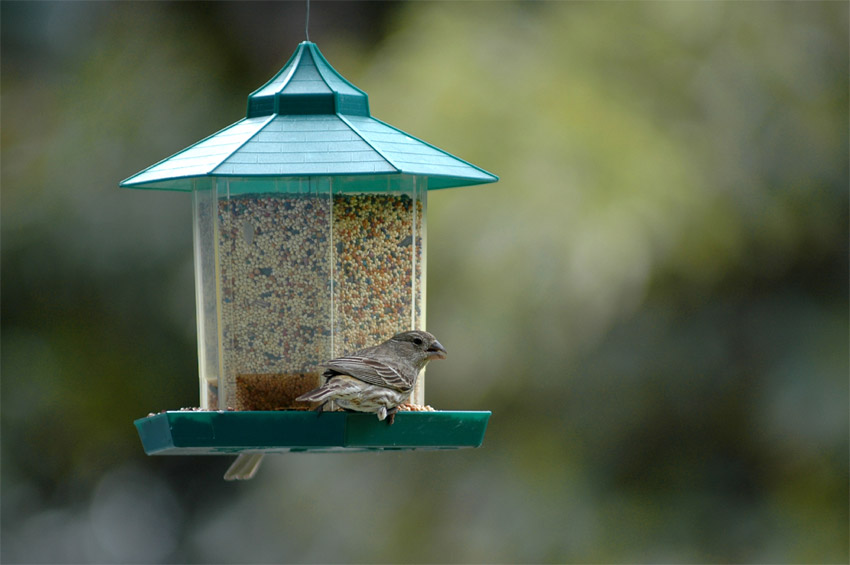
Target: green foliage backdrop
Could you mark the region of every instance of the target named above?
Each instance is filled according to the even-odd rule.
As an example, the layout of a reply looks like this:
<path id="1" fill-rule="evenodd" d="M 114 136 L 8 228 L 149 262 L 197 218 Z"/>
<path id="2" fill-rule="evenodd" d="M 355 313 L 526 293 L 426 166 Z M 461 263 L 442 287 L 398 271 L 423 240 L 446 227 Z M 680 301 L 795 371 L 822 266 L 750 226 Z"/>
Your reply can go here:
<path id="1" fill-rule="evenodd" d="M 112 562 L 848 562 L 848 550 L 848 67 L 848 4 L 841 2 L 509 2 L 313 3 L 310 35 L 336 69 L 369 94 L 373 115 L 500 175 L 497 185 L 433 192 L 429 201 L 428 327 L 449 348 L 449 360 L 428 370 L 428 402 L 438 408 L 494 411 L 482 450 L 386 455 L 296 455 L 271 458 L 251 484 L 223 483 L 226 458 L 147 458 L 131 423 L 148 412 L 197 404 L 190 204 L 187 195 L 117 189 L 119 180 L 241 118 L 247 94 L 275 73 L 303 38 L 303 3 L 2 2 L 2 18 L 2 551 L 3 563 Z"/>

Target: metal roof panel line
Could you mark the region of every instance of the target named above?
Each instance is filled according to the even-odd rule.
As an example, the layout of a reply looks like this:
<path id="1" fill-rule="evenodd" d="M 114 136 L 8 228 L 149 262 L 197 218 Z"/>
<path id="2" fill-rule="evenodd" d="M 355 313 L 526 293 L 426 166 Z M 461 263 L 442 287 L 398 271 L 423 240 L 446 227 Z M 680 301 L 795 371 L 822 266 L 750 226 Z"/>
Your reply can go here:
<path id="1" fill-rule="evenodd" d="M 344 115 L 338 115 L 339 119 L 342 121 L 359 137 L 370 147 L 377 153 L 392 167 L 400 173 L 404 172 L 394 164 L 391 159 L 390 159 L 363 135 Z"/>
<path id="2" fill-rule="evenodd" d="M 222 137 L 230 130 L 234 129 L 241 126 L 250 125 L 249 122 L 256 122 L 259 124 L 256 130 L 246 138 L 246 140 L 239 144 L 240 148 L 249 139 L 261 131 L 265 126 L 274 116 L 267 117 L 245 118 L 227 126 L 218 131 L 172 155 L 161 160 L 120 182 L 118 186 L 127 187 L 131 187 L 137 184 L 145 184 L 141 182 L 134 182 L 133 179 L 137 179 L 153 171 L 154 169 L 163 165 L 169 161 L 190 158 L 186 154 L 194 149 L 204 145 L 206 142 L 215 140 L 220 142 Z M 223 159 L 204 173 L 207 174 L 218 166 L 233 153 L 229 152 L 221 157 Z M 222 146 L 227 145 L 226 143 L 216 143 L 215 146 Z"/>

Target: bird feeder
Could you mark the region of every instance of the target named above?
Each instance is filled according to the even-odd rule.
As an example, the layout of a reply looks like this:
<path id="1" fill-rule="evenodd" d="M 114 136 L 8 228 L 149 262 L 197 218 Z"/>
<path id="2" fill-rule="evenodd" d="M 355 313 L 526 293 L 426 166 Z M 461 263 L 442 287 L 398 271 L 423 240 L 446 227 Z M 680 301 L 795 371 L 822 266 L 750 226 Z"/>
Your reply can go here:
<path id="1" fill-rule="evenodd" d="M 402 412 L 391 427 L 369 414 L 326 412 L 320 416 L 294 398 L 320 384 L 321 362 L 382 341 L 402 330 L 425 329 L 427 202 L 428 190 L 495 182 L 497 177 L 370 116 L 367 95 L 334 71 L 313 42 L 302 42 L 281 71 L 248 97 L 247 117 L 119 183 L 121 187 L 185 191 L 192 193 L 200 392 L 200 410 L 164 412 L 135 422 L 148 454 L 268 452 L 310 450 L 421 449 L 476 447 L 482 442 L 489 412 Z M 424 405 L 424 379 L 421 375 L 410 401 Z"/>

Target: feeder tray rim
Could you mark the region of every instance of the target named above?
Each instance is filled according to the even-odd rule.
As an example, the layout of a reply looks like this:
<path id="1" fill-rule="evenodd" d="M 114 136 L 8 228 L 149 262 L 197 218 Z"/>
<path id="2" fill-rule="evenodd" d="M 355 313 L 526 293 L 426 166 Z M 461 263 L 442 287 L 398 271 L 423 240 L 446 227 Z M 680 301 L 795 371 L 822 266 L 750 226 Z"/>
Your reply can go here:
<path id="1" fill-rule="evenodd" d="M 393 451 L 414 450 L 442 450 L 481 447 L 491 411 L 446 411 L 398 412 L 393 425 L 377 420 L 374 414 L 363 413 L 302 411 L 298 410 L 264 411 L 232 411 L 172 410 L 138 419 L 135 423 L 146 453 L 150 455 L 231 455 L 243 452 L 262 453 Z"/>

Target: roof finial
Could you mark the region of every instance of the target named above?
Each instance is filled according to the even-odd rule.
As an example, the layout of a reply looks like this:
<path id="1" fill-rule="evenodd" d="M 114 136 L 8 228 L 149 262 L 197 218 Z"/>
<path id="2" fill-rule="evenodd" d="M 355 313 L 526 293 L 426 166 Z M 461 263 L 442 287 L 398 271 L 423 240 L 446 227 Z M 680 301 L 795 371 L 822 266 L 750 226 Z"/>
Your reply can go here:
<path id="1" fill-rule="evenodd" d="M 310 41 L 309 36 L 309 29 L 310 7 L 310 0 L 306 0 L 306 6 L 305 29 L 305 37 L 308 42 Z"/>

